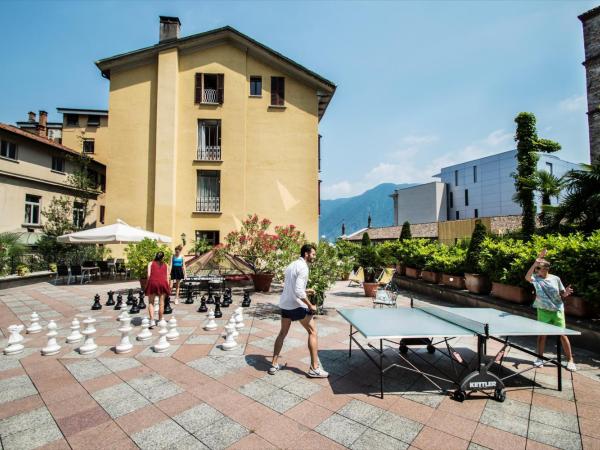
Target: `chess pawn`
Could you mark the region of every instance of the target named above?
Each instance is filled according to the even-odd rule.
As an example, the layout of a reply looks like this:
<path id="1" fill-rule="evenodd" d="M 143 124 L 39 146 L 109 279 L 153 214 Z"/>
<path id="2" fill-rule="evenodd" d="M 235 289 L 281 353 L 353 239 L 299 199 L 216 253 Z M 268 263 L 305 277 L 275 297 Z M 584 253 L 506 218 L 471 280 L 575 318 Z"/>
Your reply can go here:
<path id="1" fill-rule="evenodd" d="M 79 342 L 83 339 L 83 335 L 80 332 L 80 322 L 75 318 L 74 318 L 70 327 L 71 331 L 72 330 L 68 337 L 66 338 L 66 342 L 70 344 Z"/>
<path id="2" fill-rule="evenodd" d="M 108 291 L 107 296 L 108 294 L 108 299 L 106 303 L 105 302 L 105 306 L 114 306 L 115 304 L 114 295 L 114 291 L 110 290 L 112 291 Z"/>
<path id="3" fill-rule="evenodd" d="M 164 312 L 164 314 L 172 314 L 173 311 L 171 305 L 170 297 L 168 294 L 165 299 Z"/>
<path id="4" fill-rule="evenodd" d="M 123 301 L 122 295 L 120 294 L 118 294 L 117 297 L 117 302 L 114 308 L 116 310 L 121 310 Z"/>
<path id="5" fill-rule="evenodd" d="M 139 293 L 138 309 L 140 310 L 142 309 L 146 309 L 146 305 L 147 306 L 144 300 L 144 291 L 140 290 Z"/>
<path id="6" fill-rule="evenodd" d="M 212 310 L 208 312 L 208 321 L 204 328 L 207 331 L 211 331 L 215 330 L 219 327 L 218 326 L 214 319 L 215 319 L 215 315 L 213 311 Z"/>
<path id="7" fill-rule="evenodd" d="M 220 304 L 219 303 L 215 303 L 215 307 L 214 314 L 215 318 L 220 318 L 222 317 L 222 313 L 220 308 Z"/>
<path id="8" fill-rule="evenodd" d="M 152 332 L 149 330 L 150 322 L 148 318 L 143 318 L 141 323 L 142 331 L 137 335 L 136 339 L 139 341 L 144 341 L 148 340 L 152 338 Z"/>
<path id="9" fill-rule="evenodd" d="M 177 321 L 175 317 L 172 317 L 168 322 L 169 331 L 168 332 L 166 336 L 166 339 L 170 341 L 173 340 L 177 339 L 179 336 L 179 334 L 176 328 L 177 326 Z"/>
<path id="10" fill-rule="evenodd" d="M 193 304 L 194 302 L 193 297 L 193 293 L 192 286 L 188 284 L 188 288 L 186 294 L 186 299 L 185 303 L 188 304 Z"/>
<path id="11" fill-rule="evenodd" d="M 224 297 L 222 303 L 221 301 L 221 297 L 217 295 L 216 297 L 215 295 L 215 302 L 219 304 L 221 308 L 222 307 L 226 307 L 225 308 L 229 306 L 227 302 L 226 302 Z"/>
<path id="12" fill-rule="evenodd" d="M 213 294 L 209 284 L 209 288 L 207 294 L 207 299 L 206 303 L 209 304 L 213 304 L 215 303 Z"/>
<path id="13" fill-rule="evenodd" d="M 198 312 L 207 312 L 208 310 L 208 309 L 206 305 L 206 297 L 204 294 L 201 298 L 201 303 L 199 309 L 198 307 Z"/>
<path id="14" fill-rule="evenodd" d="M 129 315 L 127 311 L 125 310 L 124 309 L 118 317 L 117 316 L 117 321 L 121 321 L 125 318 L 130 316 Z"/>
<path id="15" fill-rule="evenodd" d="M 24 338 L 20 333 L 23 331 L 24 327 L 23 325 L 11 325 L 7 328 L 10 334 L 8 340 L 8 344 L 4 351 L 4 355 L 15 355 L 23 352 L 24 348 L 23 344 L 20 343 L 23 342 Z"/>
<path id="16" fill-rule="evenodd" d="M 94 297 L 94 302 L 91 308 L 93 310 L 99 310 L 103 307 L 102 306 L 100 302 L 100 295 L 98 294 L 97 293 Z"/>
<path id="17" fill-rule="evenodd" d="M 250 305 L 251 299 L 250 301 L 250 296 L 249 292 L 245 291 L 243 296 L 242 307 L 249 307 Z"/>
<path id="18" fill-rule="evenodd" d="M 140 311 L 136 300 L 134 296 L 132 294 L 131 299 L 132 301 L 130 311 L 129 309 L 129 314 L 138 314 Z"/>
<path id="19" fill-rule="evenodd" d="M 89 317 L 83 321 L 85 328 L 81 333 L 85 336 L 85 340 L 82 346 L 78 349 L 80 354 L 85 355 L 95 353 L 97 346 L 94 341 L 93 334 L 97 331 L 94 327 L 95 319 Z"/>
<path id="20" fill-rule="evenodd" d="M 48 332 L 46 335 L 48 339 L 46 347 L 42 348 L 41 351 L 42 355 L 47 356 L 54 355 L 60 352 L 61 347 L 57 344 L 56 337 L 58 333 L 56 332 L 57 326 L 54 320 L 50 320 L 47 326 Z"/>
<path id="21" fill-rule="evenodd" d="M 153 346 L 153 351 L 159 353 L 164 352 L 170 347 L 170 343 L 167 340 L 166 336 L 168 332 L 167 327 L 167 323 L 164 319 L 159 321 L 159 333 L 160 337 L 158 343 Z"/>
<path id="22" fill-rule="evenodd" d="M 38 322 L 40 321 L 39 316 L 36 312 L 32 312 L 30 320 L 31 320 L 31 324 L 30 325 L 26 330 L 28 334 L 33 334 L 38 333 L 42 331 L 42 328 Z"/>
<path id="23" fill-rule="evenodd" d="M 129 289 L 128 293 L 127 298 L 126 304 L 129 306 L 133 305 L 133 304 L 135 301 L 133 294 L 133 289 Z"/>
<path id="24" fill-rule="evenodd" d="M 238 345 L 234 338 L 233 331 L 234 333 L 235 327 L 230 324 L 229 324 L 225 327 L 227 334 L 225 342 L 221 345 L 222 350 L 229 351 L 235 349 Z"/>
<path id="25" fill-rule="evenodd" d="M 121 339 L 119 344 L 115 347 L 116 353 L 120 354 L 130 352 L 133 346 L 130 341 L 129 336 L 130 331 L 131 333 L 132 327 L 130 326 L 131 318 L 127 316 L 122 318 L 121 321 L 122 324 L 118 330 L 121 334 Z"/>

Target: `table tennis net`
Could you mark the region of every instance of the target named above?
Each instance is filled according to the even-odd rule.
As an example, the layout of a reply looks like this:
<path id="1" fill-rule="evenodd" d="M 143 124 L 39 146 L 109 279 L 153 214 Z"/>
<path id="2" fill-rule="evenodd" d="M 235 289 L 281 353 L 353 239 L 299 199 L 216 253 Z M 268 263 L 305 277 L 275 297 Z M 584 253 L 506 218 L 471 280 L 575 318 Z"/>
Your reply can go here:
<path id="1" fill-rule="evenodd" d="M 487 324 L 465 317 L 459 314 L 453 313 L 451 309 L 434 305 L 421 301 L 415 299 L 411 299 L 412 307 L 421 310 L 426 313 L 440 319 L 482 335 L 486 335 L 488 332 L 488 328 Z"/>

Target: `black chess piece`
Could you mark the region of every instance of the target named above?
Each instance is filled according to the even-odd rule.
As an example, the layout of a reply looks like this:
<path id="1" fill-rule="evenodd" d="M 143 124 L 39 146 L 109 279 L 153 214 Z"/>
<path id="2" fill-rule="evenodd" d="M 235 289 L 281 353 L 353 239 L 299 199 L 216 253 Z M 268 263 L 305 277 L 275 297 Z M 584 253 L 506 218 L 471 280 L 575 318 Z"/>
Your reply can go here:
<path id="1" fill-rule="evenodd" d="M 245 291 L 243 297 L 242 303 L 242 307 L 249 307 L 251 303 L 250 293 L 247 291 Z"/>
<path id="2" fill-rule="evenodd" d="M 164 312 L 164 314 L 172 314 L 173 310 L 172 311 L 170 297 L 168 294 L 165 299 Z"/>
<path id="3" fill-rule="evenodd" d="M 147 308 L 144 300 L 144 291 L 140 290 L 139 293 L 139 300 L 137 306 L 139 310 Z"/>
<path id="4" fill-rule="evenodd" d="M 193 297 L 193 293 L 191 284 L 187 286 L 186 298 L 185 303 L 188 304 L 193 304 L 194 302 Z"/>
<path id="5" fill-rule="evenodd" d="M 229 307 L 230 303 L 228 302 L 226 297 L 224 296 L 222 301 L 219 302 L 221 306 L 221 307 L 225 307 L 225 308 Z M 217 297 L 221 298 L 218 296 L 217 296 Z"/>
<path id="6" fill-rule="evenodd" d="M 209 304 L 214 304 L 215 302 L 213 294 L 209 290 L 208 297 L 206 303 Z"/>
<path id="7" fill-rule="evenodd" d="M 200 306 L 198 310 L 198 312 L 207 312 L 208 310 L 207 306 L 206 305 L 206 296 L 203 295 L 201 298 L 201 302 Z"/>
<path id="8" fill-rule="evenodd" d="M 100 295 L 98 294 L 97 293 L 94 297 L 94 302 L 91 308 L 93 310 L 99 310 L 103 307 L 102 306 L 100 302 Z"/>
<path id="9" fill-rule="evenodd" d="M 128 291 L 126 305 L 130 306 L 134 304 L 135 302 L 135 301 L 132 288 Z"/>
<path id="10" fill-rule="evenodd" d="M 222 313 L 220 307 L 221 307 L 220 303 L 215 302 L 215 311 L 214 309 L 215 318 L 221 318 L 223 314 Z"/>
<path id="11" fill-rule="evenodd" d="M 141 311 L 140 310 L 133 294 L 131 294 L 132 302 L 130 310 L 129 309 L 129 314 L 137 314 Z"/>
<path id="12" fill-rule="evenodd" d="M 120 310 L 122 307 L 123 299 L 121 294 L 119 293 L 117 296 L 117 302 L 115 306 L 114 307 L 115 310 Z"/>
<path id="13" fill-rule="evenodd" d="M 105 305 L 108 306 L 114 306 L 115 304 L 114 296 L 114 292 L 113 291 L 109 291 L 108 294 L 108 299 Z"/>

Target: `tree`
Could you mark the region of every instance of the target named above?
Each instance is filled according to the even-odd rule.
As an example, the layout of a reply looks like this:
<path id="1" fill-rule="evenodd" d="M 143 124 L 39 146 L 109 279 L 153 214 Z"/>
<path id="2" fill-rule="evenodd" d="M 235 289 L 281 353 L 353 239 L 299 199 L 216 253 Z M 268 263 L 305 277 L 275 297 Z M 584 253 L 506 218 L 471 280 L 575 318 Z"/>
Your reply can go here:
<path id="1" fill-rule="evenodd" d="M 537 167 L 537 163 L 539 159 L 538 152 L 550 153 L 560 150 L 560 144 L 546 139 L 538 138 L 536 130 L 536 119 L 533 113 L 521 112 L 515 119 L 517 126 L 515 140 L 517 143 L 517 171 L 514 175 L 516 192 L 514 199 L 522 208 L 522 233 L 526 239 L 530 238 L 535 232 L 535 223 L 536 209 L 534 201 L 534 192 L 536 189 L 536 179 L 535 174 Z"/>
<path id="2" fill-rule="evenodd" d="M 19 242 L 19 233 L 4 232 L 0 234 L 0 275 L 9 274 L 14 273 L 21 258 L 25 252 L 26 248 L 24 245 Z"/>
<path id="3" fill-rule="evenodd" d="M 406 239 L 411 239 L 412 237 L 410 226 L 410 223 L 407 221 L 405 221 L 402 226 L 400 237 L 400 241 L 402 241 Z"/>
<path id="4" fill-rule="evenodd" d="M 487 229 L 481 220 L 476 220 L 467 252 L 465 262 L 465 273 L 479 273 L 479 256 L 482 244 L 487 234 Z"/>
<path id="5" fill-rule="evenodd" d="M 536 189 L 541 195 L 542 212 L 540 214 L 540 220 L 543 225 L 548 225 L 548 221 L 547 214 L 543 207 L 551 204 L 551 198 L 560 196 L 564 183 L 564 181 L 545 170 L 537 170 L 535 175 L 536 177 Z"/>
<path id="6" fill-rule="evenodd" d="M 363 247 L 366 247 L 371 246 L 371 241 L 368 232 L 364 232 L 363 234 L 361 243 Z"/>

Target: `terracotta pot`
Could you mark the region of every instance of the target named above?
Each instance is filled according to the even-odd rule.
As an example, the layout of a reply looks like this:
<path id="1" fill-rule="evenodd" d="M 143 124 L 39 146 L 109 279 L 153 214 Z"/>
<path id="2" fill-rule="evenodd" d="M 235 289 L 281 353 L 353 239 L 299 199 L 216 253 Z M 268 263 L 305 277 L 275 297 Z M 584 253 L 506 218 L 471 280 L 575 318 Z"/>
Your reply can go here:
<path id="1" fill-rule="evenodd" d="M 564 299 L 565 309 L 565 313 L 570 316 L 582 318 L 588 318 L 592 316 L 594 311 L 593 306 L 587 301 L 580 297 L 572 295 Z"/>
<path id="2" fill-rule="evenodd" d="M 439 284 L 441 280 L 441 273 L 430 271 L 425 270 L 421 271 L 421 276 L 422 280 L 423 280 L 430 283 Z"/>
<path id="3" fill-rule="evenodd" d="M 491 283 L 488 277 L 484 275 L 479 274 L 475 274 L 465 273 L 465 287 L 470 293 L 486 295 L 490 293 L 491 289 Z"/>
<path id="4" fill-rule="evenodd" d="M 366 297 L 375 297 L 378 286 L 379 286 L 378 283 L 370 283 L 364 282 L 363 284 L 364 292 Z"/>
<path id="5" fill-rule="evenodd" d="M 410 278 L 417 279 L 420 277 L 421 271 L 418 269 L 410 267 L 405 267 L 405 275 Z"/>
<path id="6" fill-rule="evenodd" d="M 496 297 L 515 303 L 520 304 L 530 304 L 534 301 L 534 296 L 532 290 L 523 288 L 516 286 L 510 285 L 494 282 L 492 282 L 492 289 L 491 294 Z"/>
<path id="7" fill-rule="evenodd" d="M 457 289 L 464 290 L 465 288 L 465 278 L 461 276 L 452 275 L 444 273 L 442 273 L 442 284 L 449 287 Z"/>
<path id="8" fill-rule="evenodd" d="M 351 274 L 347 273 L 342 273 L 341 276 L 341 281 L 348 281 L 349 279 L 349 275 Z"/>
<path id="9" fill-rule="evenodd" d="M 139 280 L 140 284 L 142 290 L 145 291 L 148 281 L 148 279 L 147 278 L 143 278 Z"/>
<path id="10" fill-rule="evenodd" d="M 260 292 L 269 292 L 270 288 L 274 275 L 269 273 L 261 273 L 257 274 L 253 274 L 251 275 L 254 285 L 255 291 Z"/>
<path id="11" fill-rule="evenodd" d="M 405 271 L 406 267 L 405 265 L 401 263 L 397 263 L 396 266 L 396 270 L 397 274 L 401 275 L 405 275 Z"/>

